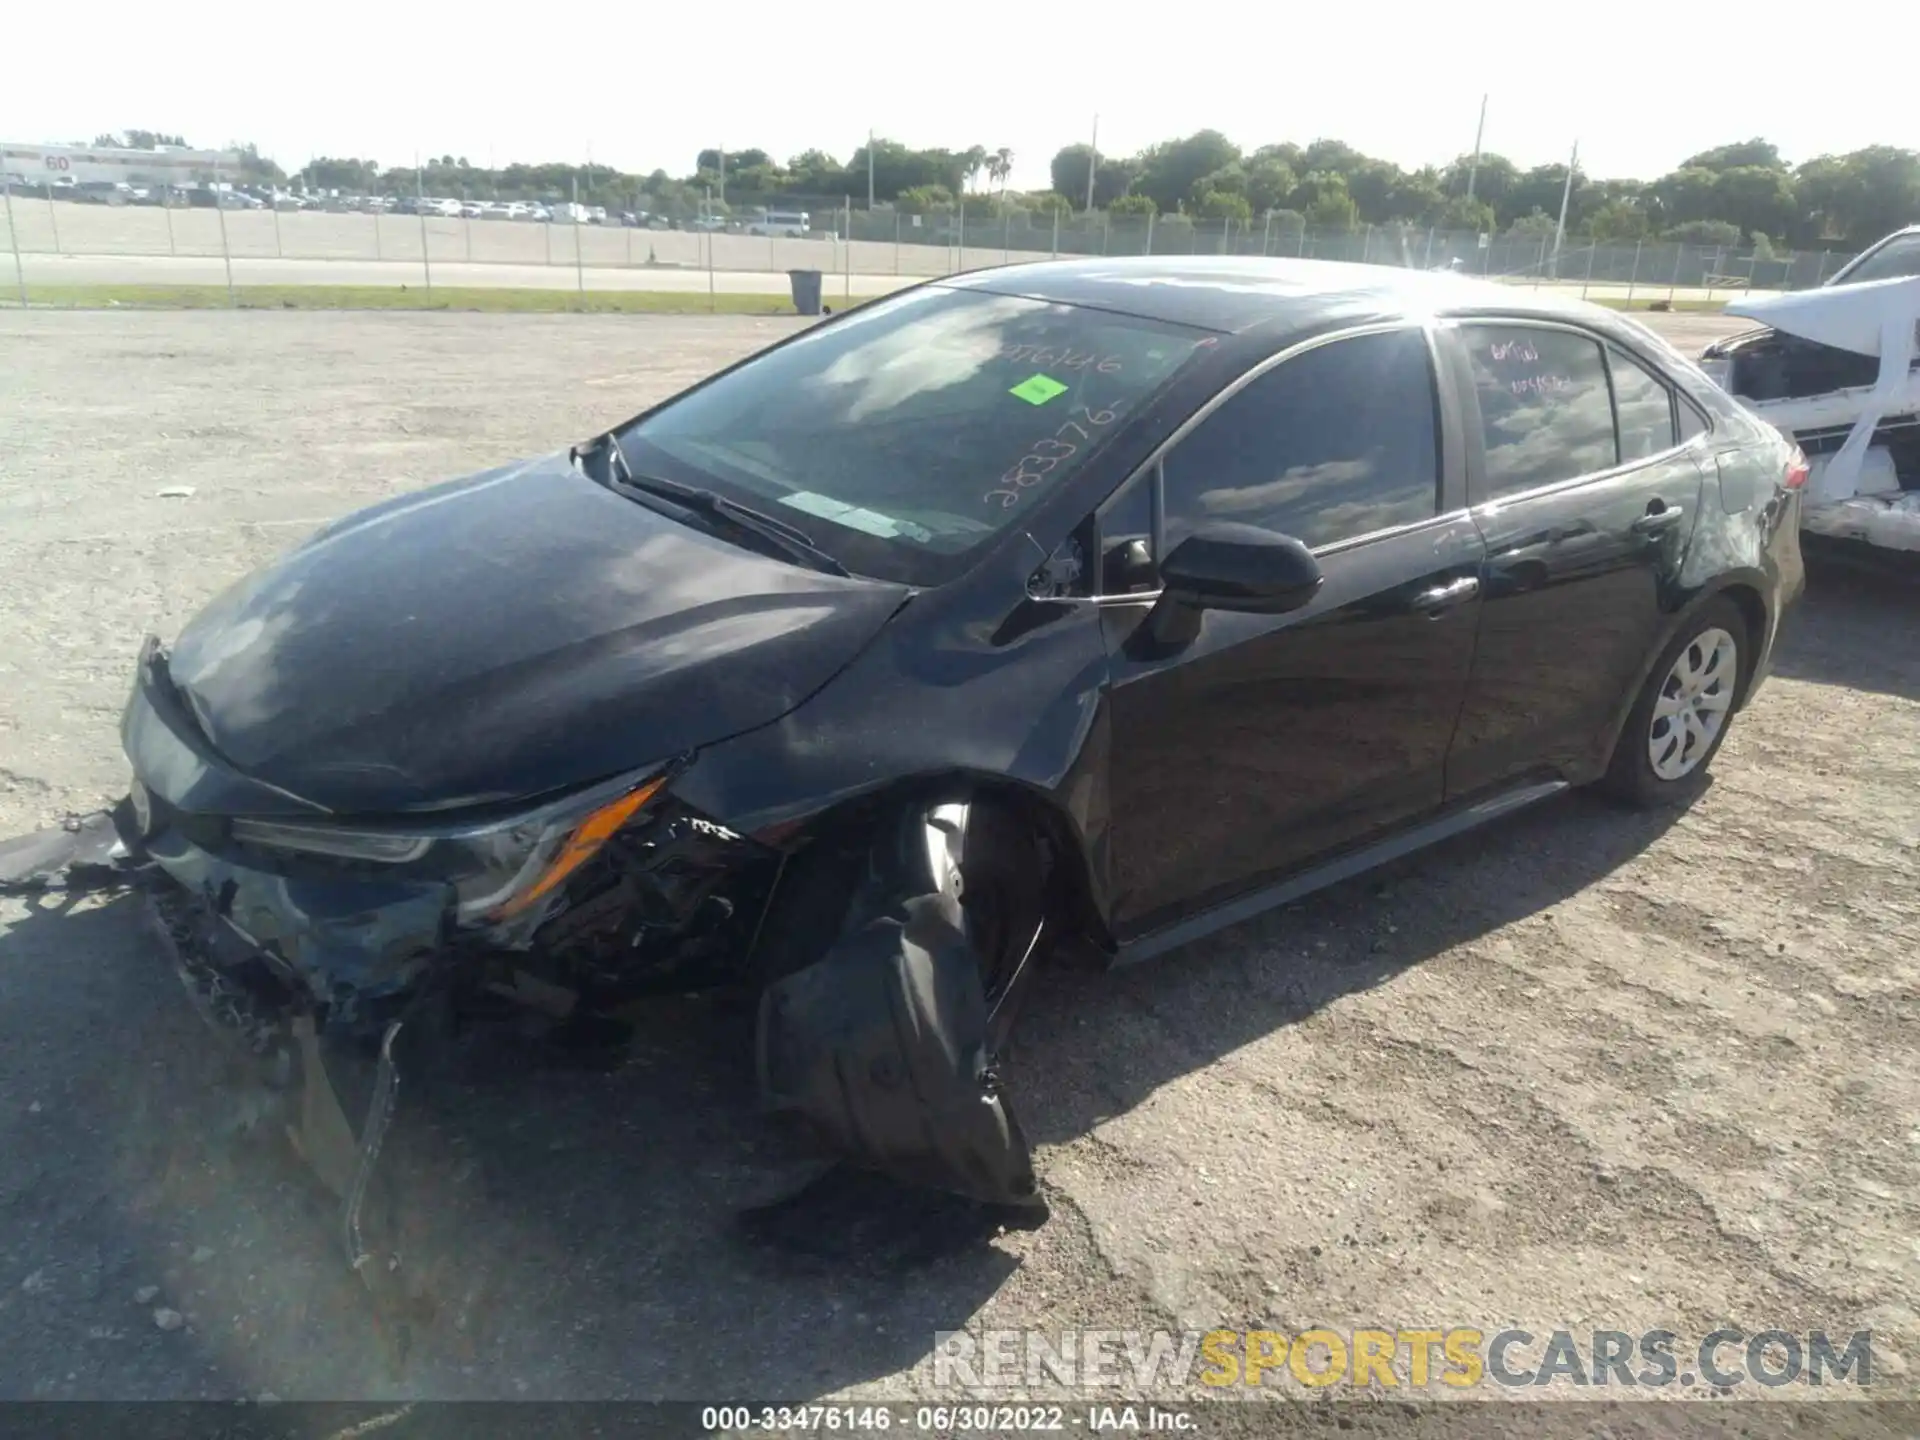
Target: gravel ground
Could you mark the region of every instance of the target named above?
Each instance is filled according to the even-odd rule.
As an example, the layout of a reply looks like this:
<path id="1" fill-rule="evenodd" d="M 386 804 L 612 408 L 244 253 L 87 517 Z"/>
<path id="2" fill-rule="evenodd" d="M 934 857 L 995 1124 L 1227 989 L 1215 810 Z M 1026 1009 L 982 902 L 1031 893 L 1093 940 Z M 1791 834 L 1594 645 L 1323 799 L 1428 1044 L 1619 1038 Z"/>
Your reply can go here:
<path id="1" fill-rule="evenodd" d="M 743 1227 L 736 1213 L 793 1181 L 793 1158 L 754 1114 L 741 1016 L 716 1005 L 662 1004 L 614 1073 L 530 1069 L 510 1054 L 403 1100 L 394 1153 L 411 1311 L 378 1320 L 341 1262 L 333 1207 L 250 1118 L 127 898 L 0 907 L 0 1397 L 908 1397 L 929 1394 L 932 1332 L 962 1326 L 1471 1326 L 1876 1331 L 1876 1380 L 1916 1395 L 1920 1114 L 1920 636 L 1912 588 L 1820 574 L 1784 639 L 1776 677 L 1733 729 L 1709 793 L 1686 815 L 1648 819 L 1575 795 L 1130 972 L 1044 975 L 1007 1066 L 1052 1210 L 1042 1227 L 996 1233 L 967 1212 L 856 1180 L 818 1186 L 774 1222 Z M 798 323 L 769 320 L 435 315 L 0 313 L 0 836 L 34 828 L 120 793 L 117 714 L 142 632 L 172 632 L 223 584 L 329 518 L 399 490 L 583 436 Z M 1725 322 L 1675 317 L 1689 347 Z"/>

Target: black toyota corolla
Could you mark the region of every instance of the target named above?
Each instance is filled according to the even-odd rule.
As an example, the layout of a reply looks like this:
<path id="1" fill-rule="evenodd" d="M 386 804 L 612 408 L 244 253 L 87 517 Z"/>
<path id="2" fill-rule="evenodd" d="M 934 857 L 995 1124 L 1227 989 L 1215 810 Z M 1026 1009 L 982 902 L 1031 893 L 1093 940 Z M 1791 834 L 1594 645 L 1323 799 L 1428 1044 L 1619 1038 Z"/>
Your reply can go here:
<path id="1" fill-rule="evenodd" d="M 1687 799 L 1767 667 L 1782 613 L 1800 591 L 1798 453 L 1643 327 L 1606 312 L 1440 275 L 1310 263 L 1156 259 L 1033 264 L 934 281 L 818 324 L 571 450 L 399 498 L 341 520 L 219 598 L 170 645 L 145 648 L 122 732 L 136 780 L 126 825 L 209 935 L 215 983 L 321 1033 L 380 1038 L 405 1016 L 522 1001 L 561 1016 L 607 1015 L 648 992 L 731 985 L 758 995 L 758 1070 L 766 1098 L 863 1164 L 996 1203 L 1038 1199 L 1030 1158 L 993 1061 L 1030 966 L 1063 943 L 1123 961 L 1153 954 L 1571 786 L 1597 784 L 1638 805 Z"/>

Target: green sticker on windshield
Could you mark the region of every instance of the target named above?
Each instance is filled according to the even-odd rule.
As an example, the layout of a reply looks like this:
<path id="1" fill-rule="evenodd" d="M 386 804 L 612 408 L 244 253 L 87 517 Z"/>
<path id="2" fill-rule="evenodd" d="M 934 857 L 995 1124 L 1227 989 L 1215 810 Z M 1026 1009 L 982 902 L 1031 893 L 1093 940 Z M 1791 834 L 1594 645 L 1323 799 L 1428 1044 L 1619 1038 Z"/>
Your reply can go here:
<path id="1" fill-rule="evenodd" d="M 1032 405 L 1042 405 L 1067 392 L 1069 386 L 1044 374 L 1037 373 L 1012 388 L 1008 392 Z"/>

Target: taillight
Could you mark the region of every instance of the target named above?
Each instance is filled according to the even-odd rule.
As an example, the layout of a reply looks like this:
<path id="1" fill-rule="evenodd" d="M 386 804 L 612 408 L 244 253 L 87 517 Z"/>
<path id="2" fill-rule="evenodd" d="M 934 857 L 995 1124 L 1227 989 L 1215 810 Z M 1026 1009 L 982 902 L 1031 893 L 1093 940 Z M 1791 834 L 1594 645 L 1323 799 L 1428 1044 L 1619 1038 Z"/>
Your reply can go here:
<path id="1" fill-rule="evenodd" d="M 1797 446 L 1793 451 L 1786 470 L 1784 480 L 1785 487 L 1790 490 L 1800 489 L 1808 480 L 1810 473 L 1810 466 L 1803 452 Z"/>

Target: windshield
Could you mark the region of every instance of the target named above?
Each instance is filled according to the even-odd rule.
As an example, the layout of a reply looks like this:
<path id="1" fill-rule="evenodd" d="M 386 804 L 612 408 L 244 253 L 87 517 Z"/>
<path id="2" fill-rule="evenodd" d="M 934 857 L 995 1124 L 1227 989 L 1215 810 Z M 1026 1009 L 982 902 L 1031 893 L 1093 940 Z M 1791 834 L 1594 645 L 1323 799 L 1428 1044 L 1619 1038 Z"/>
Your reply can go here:
<path id="1" fill-rule="evenodd" d="M 1020 520 L 1076 473 L 1211 336 L 1184 327 L 1048 302 L 933 286 L 874 303 L 751 361 L 625 429 L 618 438 L 632 470 L 714 490 L 789 520 L 852 572 L 915 584 L 937 584 L 960 572 L 978 548 Z"/>
<path id="2" fill-rule="evenodd" d="M 1855 283 L 1920 276 L 1920 233 L 1896 238 L 1869 252 L 1835 275 L 1829 284 Z"/>

